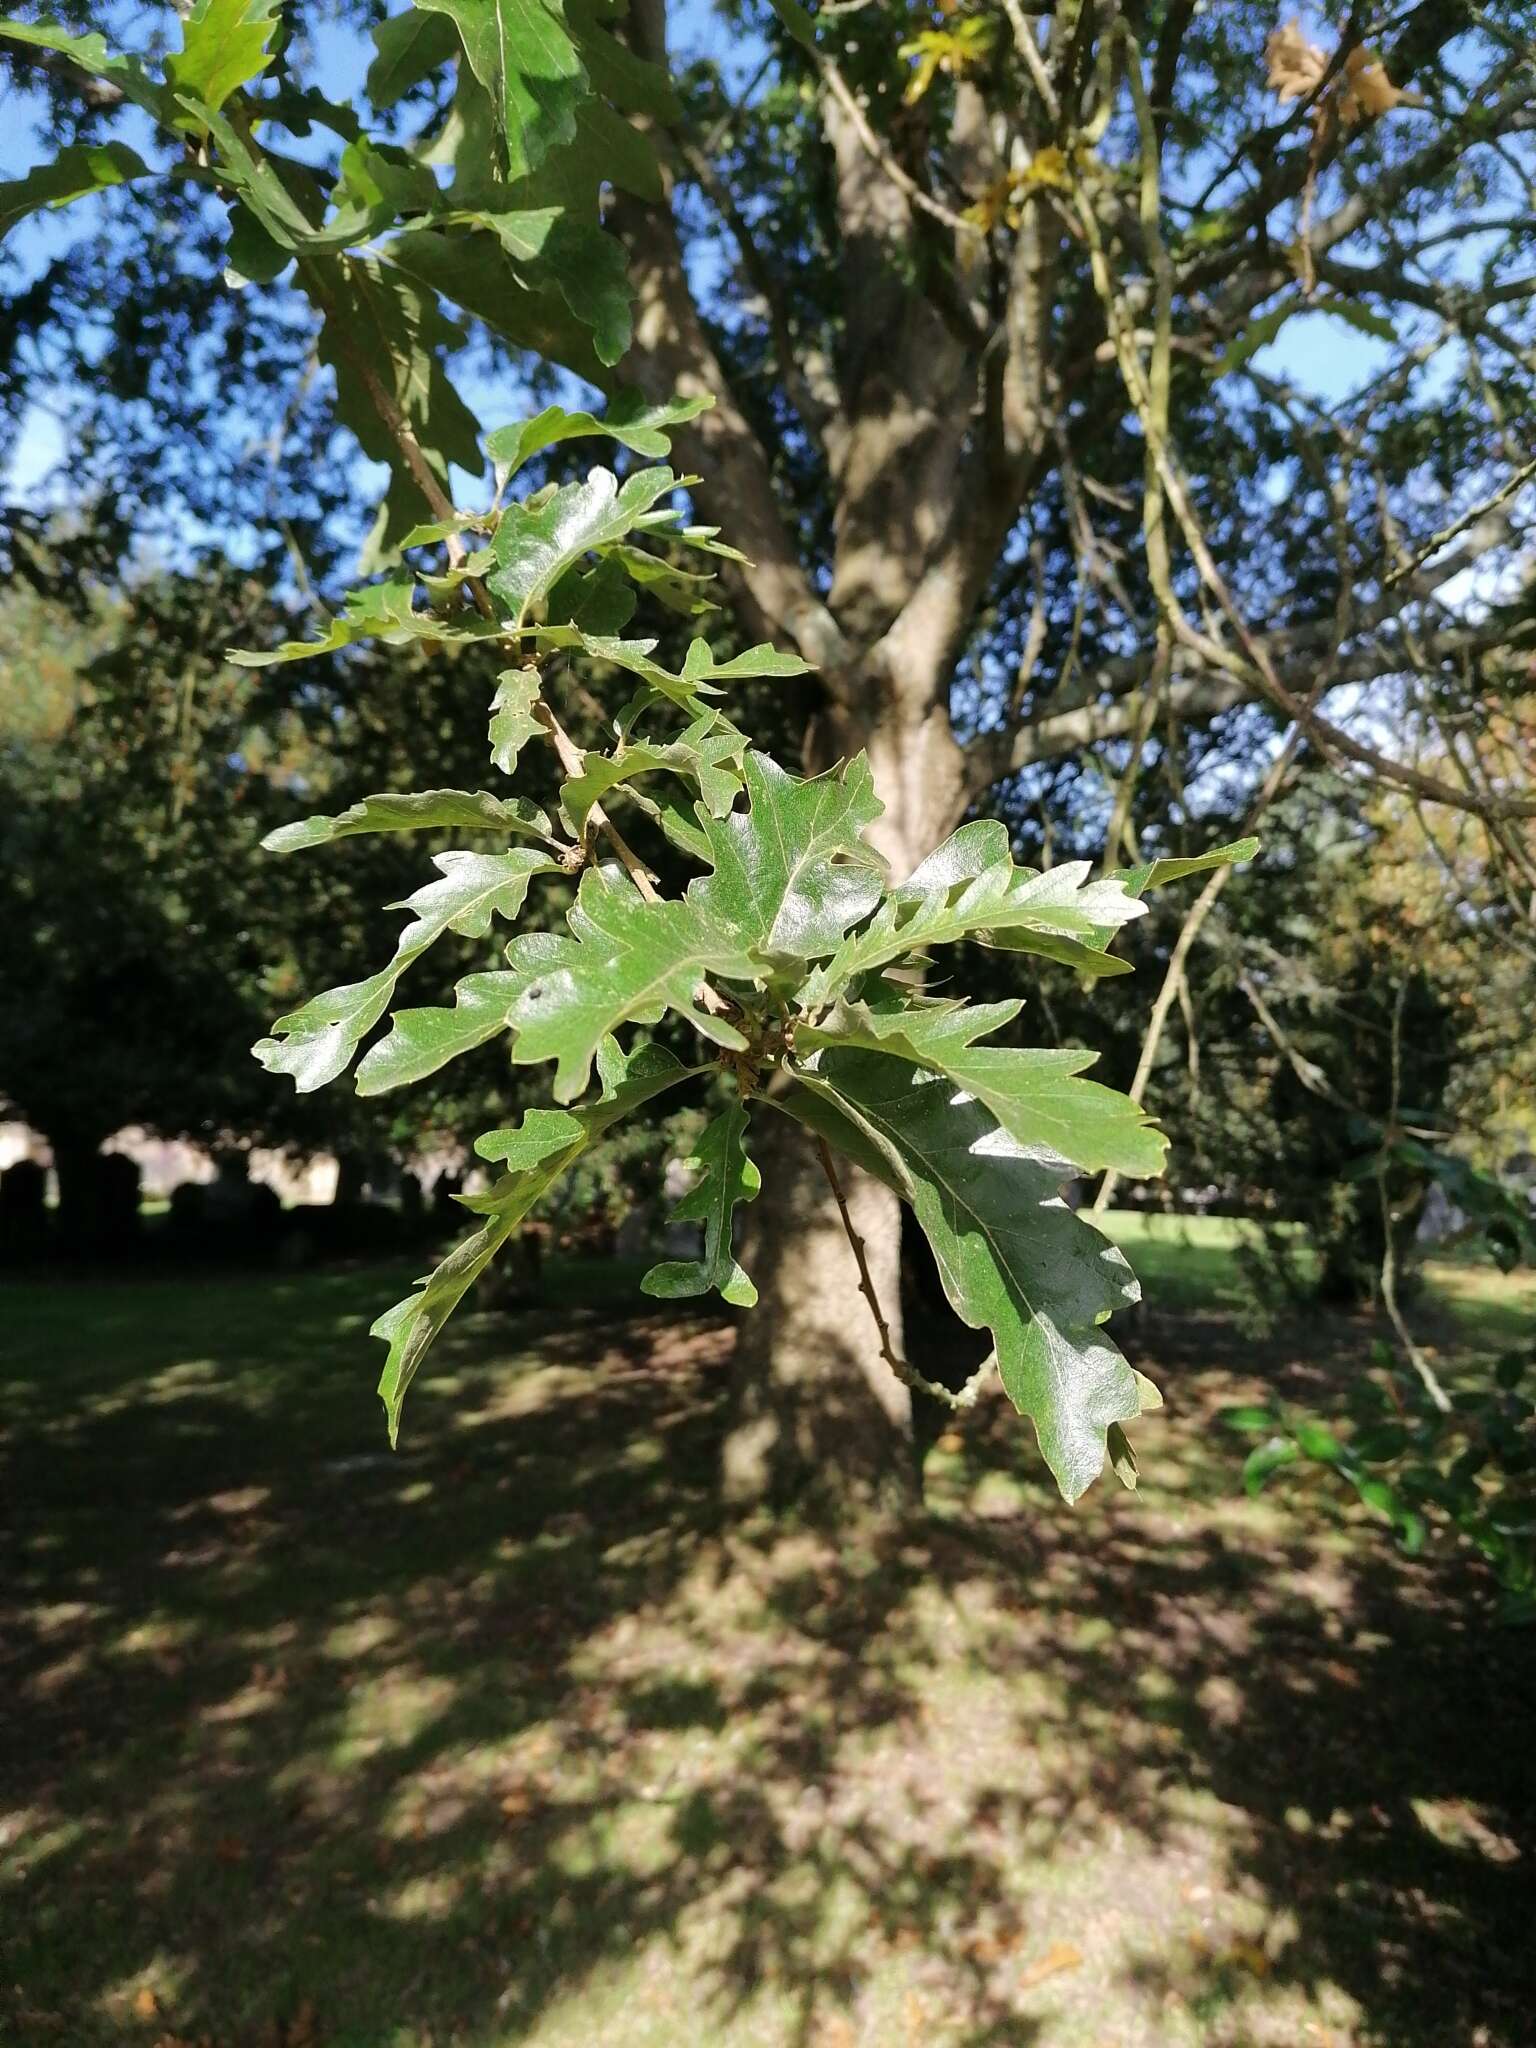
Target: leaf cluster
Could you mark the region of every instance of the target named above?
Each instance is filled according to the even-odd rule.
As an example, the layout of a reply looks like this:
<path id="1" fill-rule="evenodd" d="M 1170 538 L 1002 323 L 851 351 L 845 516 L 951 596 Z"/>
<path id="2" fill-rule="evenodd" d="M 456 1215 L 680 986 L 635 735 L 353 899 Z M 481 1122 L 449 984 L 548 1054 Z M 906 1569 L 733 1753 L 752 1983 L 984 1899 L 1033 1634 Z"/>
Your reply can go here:
<path id="1" fill-rule="evenodd" d="M 1268 1405 L 1232 1408 L 1222 1418 L 1237 1433 L 1262 1437 L 1244 1461 L 1243 1480 L 1249 1495 L 1257 1495 L 1278 1472 L 1309 1465 L 1333 1474 L 1392 1529 L 1405 1553 L 1422 1553 L 1437 1525 L 1451 1530 L 1486 1559 L 1500 1588 L 1498 1619 L 1511 1624 L 1536 1624 L 1536 1406 L 1529 1394 L 1536 1354 L 1513 1349 L 1472 1374 L 1442 1407 L 1417 1374 L 1401 1366 L 1385 1342 L 1373 1346 L 1374 1373 L 1354 1382 L 1346 1415 L 1329 1419 Z"/>
<path id="2" fill-rule="evenodd" d="M 600 222 L 604 185 L 659 199 L 662 178 L 651 146 L 627 117 L 666 118 L 676 107 L 665 72 L 636 58 L 611 31 L 609 9 L 593 0 L 431 0 L 377 24 L 366 92 L 382 117 L 416 88 L 453 79 L 442 123 L 405 148 L 367 133 L 356 107 L 295 86 L 279 62 L 279 0 L 197 0 L 179 23 L 179 45 L 158 61 L 111 49 L 100 32 L 75 33 L 53 22 L 0 21 L 0 38 L 60 61 L 145 117 L 156 144 L 148 153 L 119 140 L 74 143 L 21 178 L 0 183 L 0 235 L 27 217 L 118 187 L 153 181 L 209 194 L 228 210 L 222 269 L 228 282 L 268 286 L 290 272 L 320 316 L 318 356 L 335 374 L 336 411 L 368 455 L 389 465 L 392 481 L 371 545 L 380 560 L 429 514 L 455 463 L 479 468 L 478 423 L 446 373 L 442 357 L 466 339 L 439 299 L 484 323 L 504 344 L 536 352 L 602 386 L 631 338 L 630 290 L 619 245 Z"/>
<path id="3" fill-rule="evenodd" d="M 1166 1142 L 1132 1101 L 1082 1076 L 1091 1054 L 997 1044 L 1018 1018 L 1019 1001 L 975 1005 L 923 993 L 923 975 L 940 948 L 962 941 L 1103 976 L 1124 969 L 1108 948 L 1154 886 L 1253 851 L 1252 842 L 1096 878 L 1081 860 L 1044 872 L 1018 866 L 996 822 L 966 824 L 906 878 L 894 879 L 867 836 L 882 810 L 863 756 L 816 778 L 795 777 L 750 742 L 719 701 L 733 680 L 798 674 L 805 664 L 766 645 L 722 661 L 700 636 L 674 672 L 656 662 L 654 641 L 624 632 L 640 601 L 668 595 L 649 541 L 668 535 L 707 555 L 730 552 L 666 503 L 681 481 L 666 466 L 592 470 L 582 482 L 505 497 L 506 482 L 532 450 L 603 431 L 629 448 L 665 452 L 666 433 L 697 406 L 619 407 L 604 422 L 556 408 L 491 438 L 504 488 L 494 507 L 435 522 L 406 536 L 410 549 L 458 548 L 448 572 L 404 570 L 354 593 L 323 637 L 235 657 L 249 665 L 298 660 L 370 633 L 395 642 L 494 640 L 510 655 L 487 711 L 492 772 L 511 776 L 528 746 L 552 747 L 563 772 L 554 805 L 483 791 L 382 792 L 270 835 L 271 850 L 291 853 L 360 835 L 449 827 L 483 844 L 437 855 L 437 874 L 399 906 L 410 913 L 390 961 L 363 981 L 328 990 L 278 1020 L 256 1057 L 307 1091 L 338 1077 L 366 1042 L 355 1085 L 370 1096 L 420 1081 L 474 1047 L 498 1040 L 514 1066 L 552 1066 L 555 1104 L 477 1142 L 500 1177 L 470 1202 L 480 1228 L 375 1327 L 390 1349 L 381 1387 L 394 1433 L 409 1382 L 454 1306 L 535 1207 L 609 1127 L 661 1093 L 700 1075 L 722 1075 L 732 1097 L 693 1147 L 697 1180 L 677 1213 L 703 1225 L 702 1257 L 657 1266 L 646 1289 L 668 1299 L 711 1292 L 745 1307 L 756 1293 L 731 1249 L 734 1214 L 762 1185 L 748 1144 L 758 1114 L 785 1114 L 909 1203 L 934 1249 L 946 1295 L 965 1323 L 990 1333 L 1002 1381 L 1069 1499 L 1093 1480 L 1113 1434 L 1118 1469 L 1135 1471 L 1122 1429 L 1153 1398 L 1104 1327 L 1139 1291 L 1124 1258 L 1062 1200 L 1062 1182 L 1080 1171 L 1160 1172 Z M 485 935 L 547 885 L 561 891 L 565 916 L 511 937 L 501 967 L 461 978 L 448 1006 L 397 1007 L 398 986 L 446 932 Z M 608 812 L 619 804 L 686 859 L 692 878 L 667 896 Z M 575 748 L 558 713 L 578 663 L 587 695 L 611 693 L 610 745 Z M 686 1026 L 697 1050 L 682 1060 L 646 1036 L 669 1015 Z"/>

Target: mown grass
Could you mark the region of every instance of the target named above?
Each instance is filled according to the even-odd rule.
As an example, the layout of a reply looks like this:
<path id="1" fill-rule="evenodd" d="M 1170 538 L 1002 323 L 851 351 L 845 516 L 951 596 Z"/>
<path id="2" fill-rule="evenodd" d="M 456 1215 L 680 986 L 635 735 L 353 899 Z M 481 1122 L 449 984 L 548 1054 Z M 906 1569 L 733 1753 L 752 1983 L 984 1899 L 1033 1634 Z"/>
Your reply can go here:
<path id="1" fill-rule="evenodd" d="M 1247 1502 L 1217 1410 L 1275 1387 L 1319 1404 L 1364 1354 L 1364 1326 L 1312 1322 L 1262 1343 L 1241 1332 L 1229 1227 L 1117 1221 L 1157 1302 L 1135 1339 L 1169 1401 L 1140 1431 L 1144 1484 L 1063 1508 L 1001 1404 L 939 1440 L 925 1511 L 905 1525 L 835 1529 L 722 1522 L 711 1489 L 729 1330 L 636 1307 L 627 1267 L 555 1268 L 556 1310 L 464 1319 L 414 1398 L 400 1455 L 385 1452 L 365 1324 L 412 1270 L 6 1287 L 0 1294 L 0 2042 L 330 2048 L 756 2048 L 1014 2048 L 1525 2048 L 1536 1994 L 1530 1911 L 1536 1792 L 1530 1725 L 1536 1644 L 1488 1629 L 1479 1572 L 1452 1553 L 1402 1560 L 1361 1508 L 1317 1482 Z M 1497 1341 L 1536 1309 L 1530 1288 L 1463 1267 L 1435 1278 L 1458 1295 L 1444 1341 Z"/>

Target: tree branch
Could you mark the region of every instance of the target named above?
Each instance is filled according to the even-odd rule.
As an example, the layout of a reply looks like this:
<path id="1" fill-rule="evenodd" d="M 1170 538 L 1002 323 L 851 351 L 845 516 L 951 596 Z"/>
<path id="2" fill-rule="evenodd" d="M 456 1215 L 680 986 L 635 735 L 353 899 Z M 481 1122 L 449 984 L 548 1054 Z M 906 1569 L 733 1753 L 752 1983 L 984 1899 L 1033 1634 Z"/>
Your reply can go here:
<path id="1" fill-rule="evenodd" d="M 845 1234 L 853 1252 L 859 1276 L 859 1287 L 868 1304 L 877 1329 L 881 1356 L 896 1377 L 911 1388 L 925 1392 L 955 1412 L 974 1406 L 992 1366 L 990 1355 L 983 1368 L 958 1393 L 930 1380 L 897 1353 L 870 1274 L 864 1242 L 853 1223 L 827 1142 L 817 1133 L 815 1142 L 821 1166 L 834 1195 Z"/>

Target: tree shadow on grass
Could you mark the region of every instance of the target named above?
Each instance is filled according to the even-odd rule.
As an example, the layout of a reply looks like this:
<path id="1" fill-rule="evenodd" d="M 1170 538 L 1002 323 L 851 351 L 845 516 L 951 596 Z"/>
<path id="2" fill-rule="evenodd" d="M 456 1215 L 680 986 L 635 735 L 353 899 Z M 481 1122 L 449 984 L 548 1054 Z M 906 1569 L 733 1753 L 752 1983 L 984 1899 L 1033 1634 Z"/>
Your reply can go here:
<path id="1" fill-rule="evenodd" d="M 1519 2048 L 1531 2009 L 1532 1643 L 1487 1631 L 1461 1568 L 1406 1564 L 1330 1494 L 1245 1503 L 1210 1415 L 1251 1386 L 1228 1370 L 1235 1340 L 1220 1319 L 1159 1324 L 1150 1336 L 1171 1400 L 1139 1499 L 1099 1489 L 1073 1512 L 1049 1497 L 1015 1420 L 994 1409 L 934 1453 L 931 1511 L 902 1528 L 723 1525 L 712 1494 L 729 1332 L 675 1316 L 470 1318 L 413 1395 L 400 1457 L 383 1452 L 360 1332 L 389 1285 L 376 1274 L 210 1285 L 7 1291 L 0 1664 L 0 2039 L 78 2045 L 208 2039 L 218 2048 L 514 2043 L 842 2044 L 1291 2044 Z M 1243 1345 L 1244 1368 L 1289 1369 Z"/>

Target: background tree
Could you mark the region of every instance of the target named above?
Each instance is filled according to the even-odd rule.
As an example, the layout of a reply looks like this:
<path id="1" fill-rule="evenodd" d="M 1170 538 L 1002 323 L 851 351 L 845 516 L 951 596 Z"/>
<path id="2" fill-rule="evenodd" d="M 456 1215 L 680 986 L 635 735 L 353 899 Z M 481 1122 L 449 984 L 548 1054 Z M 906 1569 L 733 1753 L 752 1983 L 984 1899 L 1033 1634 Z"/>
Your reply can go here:
<path id="1" fill-rule="evenodd" d="M 1114 864 L 1145 777 L 1174 798 L 1154 853 L 1198 837 L 1212 787 L 1272 793 L 1289 758 L 1311 755 L 1504 825 L 1534 803 L 1496 762 L 1429 757 L 1488 692 L 1506 691 L 1528 623 L 1520 552 L 1530 374 L 1530 9 L 1421 4 L 1382 35 L 1356 16 L 1316 46 L 1256 8 L 959 9 L 930 18 L 876 5 L 810 18 L 786 0 L 780 18 L 730 15 L 762 63 L 728 104 L 718 62 L 687 70 L 679 108 L 646 75 L 609 68 L 607 105 L 650 131 L 646 152 L 624 158 L 614 212 L 637 293 L 634 346 L 608 365 L 556 286 L 508 295 L 502 268 L 487 287 L 483 80 L 434 43 L 396 100 L 401 137 L 426 136 L 478 229 L 415 228 L 395 268 L 518 346 L 534 346 L 597 383 L 714 397 L 686 446 L 749 556 L 737 593 L 750 634 L 765 620 L 816 666 L 804 710 L 807 765 L 867 747 L 886 806 L 883 849 L 905 868 L 993 790 L 1026 845 L 1097 820 Z M 782 1170 L 783 1206 L 762 1205 L 766 1307 L 741 1355 L 746 1411 L 730 1463 L 739 1490 L 796 1484 L 810 1461 L 866 1467 L 909 1425 L 908 1398 L 843 1312 L 852 1276 L 826 1204 Z M 1285 332 L 1319 319 L 1371 338 L 1365 380 L 1327 403 L 1285 375 Z M 318 339 L 347 420 L 410 493 L 411 460 L 358 403 L 335 299 Z M 868 1187 L 855 1195 L 865 1235 L 894 1272 L 894 1204 Z M 83 133 L 104 111 L 51 50 L 46 79 Z M 428 378 L 421 388 L 441 416 L 430 459 L 473 459 L 462 422 Z M 336 205 L 363 202 L 360 172 L 322 151 L 318 182 Z M 648 0 L 629 28 L 641 56 L 664 59 L 664 18 Z M 28 303 L 28 347 L 55 331 L 46 290 Z M 447 10 L 471 38 L 493 0 Z M 1455 578 L 1477 564 L 1478 602 Z M 453 342 L 421 313 L 420 338 Z M 1187 943 L 1166 986 L 1187 978 Z"/>

